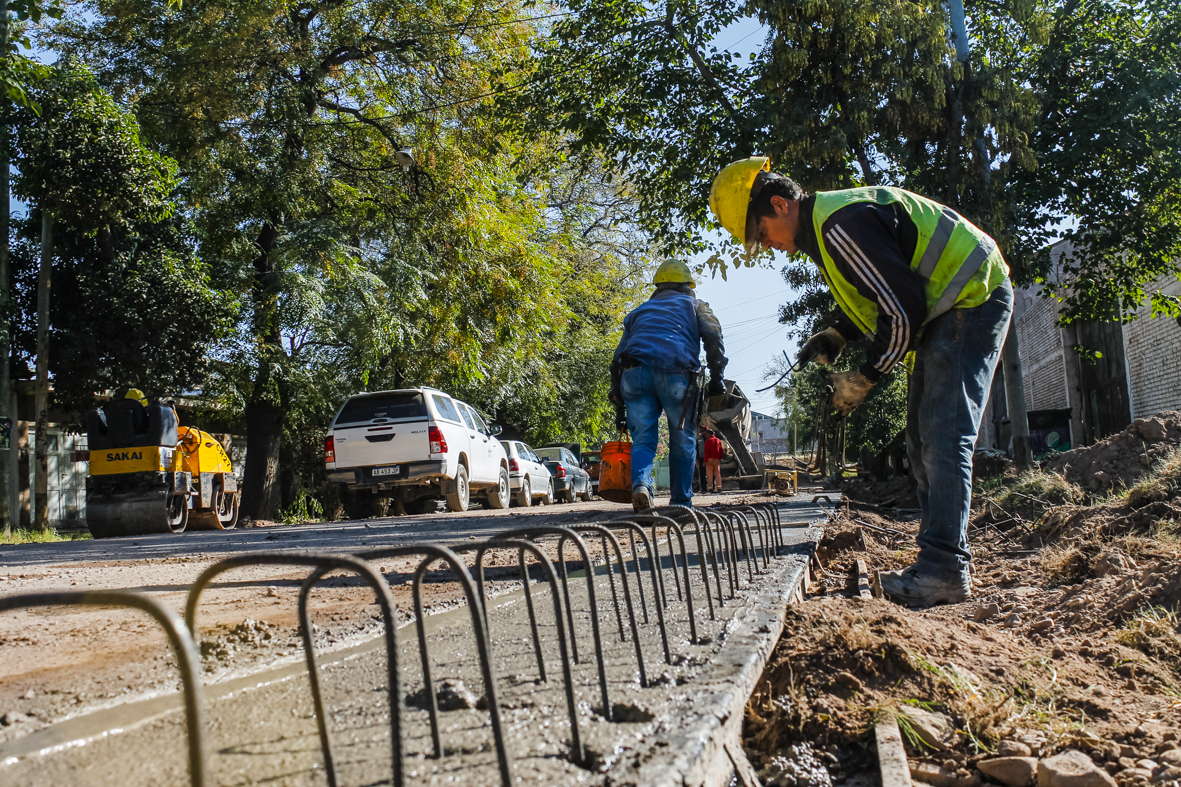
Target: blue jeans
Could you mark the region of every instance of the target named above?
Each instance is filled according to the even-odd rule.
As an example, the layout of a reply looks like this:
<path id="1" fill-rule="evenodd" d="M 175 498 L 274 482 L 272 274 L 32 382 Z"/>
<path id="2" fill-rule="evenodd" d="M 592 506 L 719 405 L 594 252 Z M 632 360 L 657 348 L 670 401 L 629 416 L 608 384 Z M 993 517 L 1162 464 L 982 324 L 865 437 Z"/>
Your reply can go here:
<path id="1" fill-rule="evenodd" d="M 984 304 L 976 307 L 950 310 L 927 325 L 916 350 L 915 366 L 909 381 L 906 439 L 909 460 L 917 482 L 921 519 L 918 538 L 919 554 L 916 565 L 922 572 L 947 579 L 958 579 L 966 573 L 971 556 L 967 536 L 972 486 L 973 453 L 995 371 L 1007 333 L 1013 306 L 1013 290 L 1007 278 Z"/>
<path id="2" fill-rule="evenodd" d="M 623 371 L 620 388 L 627 410 L 628 428 L 632 436 L 631 465 L 633 490 L 643 485 L 654 495 L 653 465 L 657 448 L 659 430 L 658 423 L 662 410 L 668 419 L 670 438 L 670 465 L 671 505 L 692 506 L 692 480 L 696 457 L 696 424 L 691 411 L 687 416 L 682 430 L 677 428 L 685 398 L 693 373 L 662 372 L 640 365 Z M 687 404 L 693 408 L 695 401 Z"/>

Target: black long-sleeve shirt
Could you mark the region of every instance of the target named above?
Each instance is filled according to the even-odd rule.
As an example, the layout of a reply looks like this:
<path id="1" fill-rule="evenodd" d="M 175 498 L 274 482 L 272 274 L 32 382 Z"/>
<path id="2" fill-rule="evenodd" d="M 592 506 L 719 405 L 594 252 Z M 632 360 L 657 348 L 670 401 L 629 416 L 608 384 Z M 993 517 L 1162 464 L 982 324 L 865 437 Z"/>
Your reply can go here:
<path id="1" fill-rule="evenodd" d="M 892 369 L 915 345 L 927 313 L 925 282 L 910 266 L 918 241 L 918 228 L 900 204 L 852 203 L 838 210 L 828 217 L 821 229 L 825 247 L 842 275 L 861 295 L 877 304 L 878 316 L 866 362 L 859 371 L 874 383 Z M 824 265 L 813 223 L 814 196 L 801 200 L 795 245 L 823 269 Z M 848 341 L 858 337 L 853 325 L 841 323 L 837 328 Z"/>

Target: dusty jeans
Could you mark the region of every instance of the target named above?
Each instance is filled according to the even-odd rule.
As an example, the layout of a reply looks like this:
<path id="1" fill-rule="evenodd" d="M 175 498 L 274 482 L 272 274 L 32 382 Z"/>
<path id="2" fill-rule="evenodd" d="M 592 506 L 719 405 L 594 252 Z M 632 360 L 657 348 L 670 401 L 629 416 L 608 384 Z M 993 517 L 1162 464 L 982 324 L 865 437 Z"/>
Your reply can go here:
<path id="1" fill-rule="evenodd" d="M 971 308 L 950 310 L 928 324 L 916 350 L 915 367 L 909 381 L 906 439 L 908 454 L 917 483 L 921 515 L 916 566 L 925 573 L 952 580 L 966 574 L 971 555 L 967 535 L 972 484 L 973 452 L 995 371 L 1007 333 L 1013 306 L 1013 290 L 1007 278 L 984 304 Z"/>
<path id="2" fill-rule="evenodd" d="M 691 487 L 696 457 L 695 420 L 690 413 L 682 429 L 677 428 L 692 373 L 678 372 L 661 372 L 642 365 L 624 370 L 621 382 L 621 392 L 627 407 L 628 427 L 632 437 L 631 461 L 633 490 L 643 485 L 654 495 L 653 465 L 658 446 L 659 419 L 663 411 L 668 421 L 670 436 L 669 456 L 671 497 L 671 505 L 691 506 L 693 493 Z"/>

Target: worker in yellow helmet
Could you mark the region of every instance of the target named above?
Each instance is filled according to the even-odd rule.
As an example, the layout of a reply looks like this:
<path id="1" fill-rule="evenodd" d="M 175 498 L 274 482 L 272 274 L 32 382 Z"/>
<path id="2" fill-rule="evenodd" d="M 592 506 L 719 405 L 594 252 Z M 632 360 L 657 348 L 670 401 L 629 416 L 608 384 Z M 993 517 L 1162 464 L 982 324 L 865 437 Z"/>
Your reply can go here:
<path id="1" fill-rule="evenodd" d="M 866 187 L 806 194 L 791 178 L 771 172 L 767 157 L 753 157 L 730 164 L 715 179 L 710 197 L 711 211 L 751 254 L 763 248 L 807 255 L 819 268 L 849 322 L 837 324 L 809 338 L 797 359 L 831 365 L 851 339 L 863 334 L 870 342 L 866 362 L 858 369 L 831 375 L 834 406 L 845 415 L 857 407 L 876 383 L 910 352 L 915 352 L 908 397 L 907 446 L 922 513 L 917 561 L 905 570 L 881 575 L 881 590 L 896 601 L 917 607 L 964 601 L 971 593 L 967 528 L 971 494 L 972 456 L 983 412 L 1011 318 L 1013 295 L 1007 266 L 993 239 L 951 208 L 914 193 L 894 187 Z"/>
<path id="2" fill-rule="evenodd" d="M 145 395 L 142 391 L 136 388 L 129 388 L 124 398 L 136 401 L 146 407 L 148 403 L 147 397 Z"/>
<path id="3" fill-rule="evenodd" d="M 616 406 L 618 428 L 629 431 L 633 440 L 631 451 L 633 507 L 636 512 L 651 507 L 654 494 L 653 465 L 657 448 L 659 417 L 664 412 L 669 428 L 671 505 L 692 506 L 692 481 L 696 460 L 697 404 L 701 349 L 703 345 L 711 377 L 707 390 L 712 397 L 725 394 L 723 376 L 727 361 L 720 324 L 707 303 L 695 297 L 693 274 L 684 262 L 672 259 L 659 266 L 653 281 L 655 289 L 650 299 L 627 315 L 611 368 L 611 400 Z"/>

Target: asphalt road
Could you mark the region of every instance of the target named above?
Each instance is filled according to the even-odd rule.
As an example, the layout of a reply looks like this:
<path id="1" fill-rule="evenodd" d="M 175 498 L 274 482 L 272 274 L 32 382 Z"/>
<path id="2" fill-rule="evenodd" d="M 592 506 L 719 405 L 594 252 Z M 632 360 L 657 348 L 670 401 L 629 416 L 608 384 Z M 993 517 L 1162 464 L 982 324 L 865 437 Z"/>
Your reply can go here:
<path id="1" fill-rule="evenodd" d="M 160 560 L 169 558 L 203 556 L 219 558 L 238 553 L 261 550 L 270 551 L 315 550 L 343 554 L 357 551 L 360 546 L 404 544 L 418 541 L 447 542 L 474 537 L 483 538 L 516 526 L 517 519 L 555 524 L 579 521 L 629 512 L 631 508 L 597 499 L 590 502 L 500 510 L 473 509 L 462 513 L 442 513 L 325 523 L 286 525 L 225 531 L 197 531 L 178 534 L 161 534 L 130 538 L 0 546 L 0 576 L 24 569 L 113 560 Z M 734 494 L 698 496 L 698 504 L 705 505 L 728 499 L 737 499 Z M 14 588 L 0 588 L 0 593 L 11 592 Z"/>

